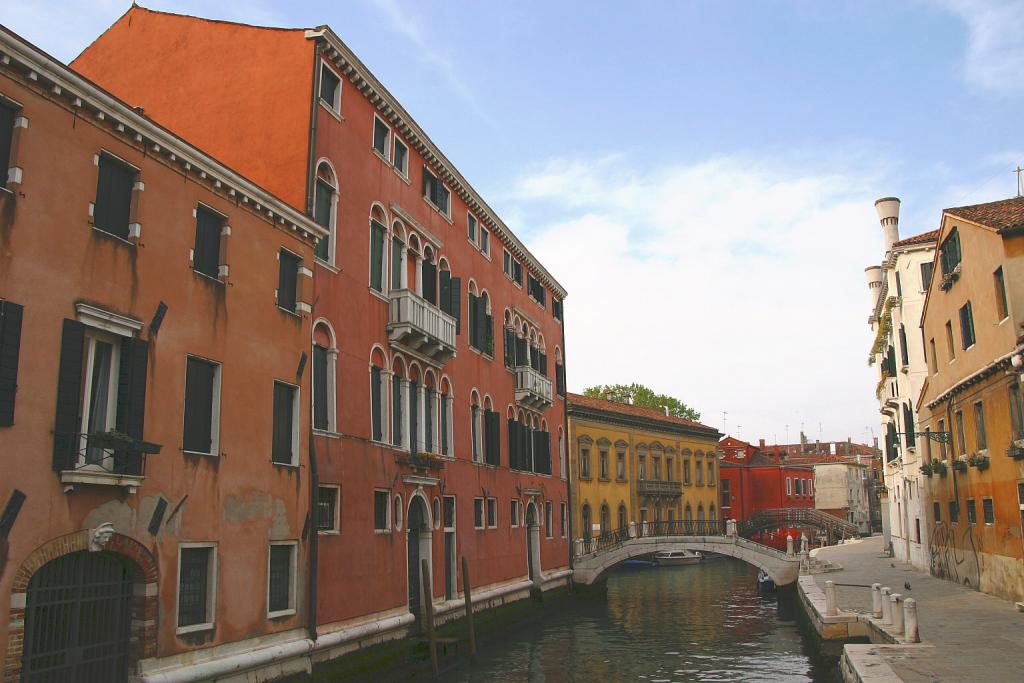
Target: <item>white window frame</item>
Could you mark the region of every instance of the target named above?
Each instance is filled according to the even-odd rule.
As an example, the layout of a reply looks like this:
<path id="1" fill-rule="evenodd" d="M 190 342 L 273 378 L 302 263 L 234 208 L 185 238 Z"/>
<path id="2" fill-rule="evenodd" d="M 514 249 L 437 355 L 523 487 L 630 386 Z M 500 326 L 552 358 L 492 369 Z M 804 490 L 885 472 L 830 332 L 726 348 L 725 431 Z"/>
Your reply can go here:
<path id="1" fill-rule="evenodd" d="M 457 524 L 457 498 L 453 495 L 442 495 L 442 504 L 441 517 L 444 532 L 455 532 Z M 444 524 L 444 513 L 445 499 L 452 499 L 452 513 L 453 511 L 452 520 L 453 524 L 450 526 Z"/>
<path id="2" fill-rule="evenodd" d="M 334 102 L 328 103 L 322 98 L 320 92 L 316 92 L 317 101 L 326 109 L 337 118 L 341 119 L 341 109 L 342 93 L 344 80 L 328 61 L 320 59 L 320 72 L 318 82 L 322 82 L 323 69 L 328 69 L 338 80 L 338 85 L 335 93 Z"/>
<path id="3" fill-rule="evenodd" d="M 486 497 L 485 522 L 488 529 L 497 529 L 497 518 L 498 514 L 497 507 L 497 498 L 493 497 Z"/>
<path id="4" fill-rule="evenodd" d="M 393 140 L 393 132 L 391 126 L 384 119 L 374 112 L 373 119 L 373 123 L 371 131 L 371 146 L 374 152 L 379 157 L 391 165 L 391 156 Z M 383 145 L 384 149 L 383 153 L 377 148 L 376 143 L 377 122 L 380 122 L 386 131 Z"/>
<path id="5" fill-rule="evenodd" d="M 424 194 L 423 198 L 426 202 L 443 216 L 450 221 L 451 219 L 453 204 L 451 188 L 446 185 L 440 176 L 431 169 L 428 165 L 424 164 L 423 168 L 423 172 L 430 174 L 434 181 L 440 183 L 444 189 L 448 192 L 448 209 L 445 211 L 435 204 L 429 195 Z"/>
<path id="6" fill-rule="evenodd" d="M 328 252 L 326 260 L 317 255 L 314 248 L 313 255 L 314 263 L 319 263 L 327 266 L 334 272 L 338 272 L 336 264 L 337 242 L 337 210 L 340 199 L 340 182 L 333 165 L 327 158 L 323 157 L 317 160 L 314 170 L 313 188 L 314 192 L 314 208 L 315 206 L 317 186 L 321 181 L 331 188 L 331 204 L 329 224 L 326 228 L 329 233 Z M 319 177 L 318 172 L 321 164 L 326 164 L 334 179 L 334 185 Z M 301 255 L 291 252 L 297 256 L 303 262 Z"/>
<path id="7" fill-rule="evenodd" d="M 560 535 L 563 539 L 567 537 L 568 519 L 568 510 L 566 502 L 560 502 L 560 513 L 561 517 L 560 524 Z"/>
<path id="8" fill-rule="evenodd" d="M 487 519 L 486 518 L 486 512 L 485 499 L 481 497 L 476 497 L 473 499 L 474 511 L 474 516 L 473 521 L 475 530 L 482 530 L 486 528 Z M 481 525 L 477 525 L 477 515 L 476 513 L 478 505 L 480 509 L 480 519 Z"/>
<path id="9" fill-rule="evenodd" d="M 486 227 L 481 224 L 478 224 L 479 247 L 480 251 L 485 257 L 490 258 L 490 232 Z"/>
<path id="10" fill-rule="evenodd" d="M 480 222 L 471 212 L 467 212 L 467 239 L 475 248 L 479 249 L 479 236 Z M 473 234 L 469 235 L 469 228 L 472 224 L 473 228 Z"/>
<path id="11" fill-rule="evenodd" d="M 301 390 L 299 385 L 277 379 L 273 379 L 275 384 L 279 383 L 293 388 L 292 405 L 292 461 L 289 463 L 271 461 L 275 466 L 296 467 L 299 465 L 299 435 L 300 431 L 299 426 L 299 421 L 301 416 L 300 407 L 300 398 Z M 272 416 L 271 424 L 273 424 L 273 415 Z M 273 412 L 273 405 L 270 410 Z M 271 451 L 271 458 L 274 456 Z"/>
<path id="12" fill-rule="evenodd" d="M 119 380 L 121 344 L 123 337 L 87 325 L 85 332 L 85 366 L 80 399 L 81 413 L 80 431 L 82 444 L 78 451 L 78 465 L 82 467 L 86 463 L 91 406 L 89 399 L 92 392 L 93 369 L 95 362 L 95 353 L 97 342 L 103 342 L 111 345 L 110 373 L 106 400 L 107 414 L 104 427 L 106 432 L 116 428 L 117 405 Z M 107 452 L 104 461 L 113 456 L 111 452 Z"/>
<path id="13" fill-rule="evenodd" d="M 296 614 L 296 595 L 298 542 L 293 540 L 285 541 L 271 541 L 268 545 L 266 565 L 267 574 L 266 585 L 266 596 L 267 618 L 272 619 Z M 290 554 L 291 564 L 289 571 L 289 607 L 283 610 L 271 611 L 269 607 L 270 593 L 270 566 L 271 550 L 272 546 L 291 546 L 293 550 Z"/>
<path id="14" fill-rule="evenodd" d="M 386 489 L 374 488 L 372 503 L 373 504 L 372 513 L 374 525 L 374 534 L 386 534 L 391 533 L 392 528 L 391 517 L 392 513 L 391 511 L 392 501 L 390 491 Z M 385 506 L 385 528 L 380 528 L 376 527 L 376 502 L 378 494 L 383 494 L 387 503 Z"/>
<path id="15" fill-rule="evenodd" d="M 787 496 L 791 497 L 793 495 L 792 492 L 792 478 L 787 476 L 786 481 L 786 488 Z"/>
<path id="16" fill-rule="evenodd" d="M 211 426 L 211 452 L 207 453 L 196 451 L 183 450 L 184 453 L 196 455 L 219 456 L 220 435 L 221 400 L 222 382 L 222 363 L 196 354 L 186 354 L 185 375 L 184 381 L 186 388 L 185 396 L 187 396 L 187 377 L 188 359 L 192 359 L 215 366 L 213 388 Z M 182 434 L 184 437 L 184 408 L 182 414 Z"/>
<path id="17" fill-rule="evenodd" d="M 216 620 L 216 602 L 218 567 L 218 546 L 216 542 L 182 542 L 178 544 L 176 591 L 175 602 L 175 633 L 178 635 L 214 629 Z M 180 602 L 181 576 L 181 563 L 182 549 L 207 548 L 212 549 L 207 567 L 207 607 L 206 612 L 207 620 L 201 623 L 184 626 L 178 625 Z"/>
<path id="18" fill-rule="evenodd" d="M 311 346 L 311 354 L 314 347 L 320 346 L 326 351 L 326 368 L 327 394 L 326 398 L 327 430 L 311 427 L 316 434 L 325 434 L 333 436 L 338 435 L 337 414 L 337 389 L 336 385 L 337 373 L 337 357 L 340 350 L 330 347 L 324 347 L 314 342 Z M 310 390 L 310 404 L 311 412 L 310 417 L 311 423 L 314 418 L 315 404 L 313 387 L 311 383 Z M 311 370 L 311 379 L 314 370 L 311 356 L 310 360 Z M 327 326 L 326 322 L 318 323 Z M 331 333 L 333 344 L 333 329 Z M 317 323 L 313 323 L 315 328 Z"/>
<path id="19" fill-rule="evenodd" d="M 409 158 L 409 146 L 396 134 L 392 131 L 391 159 L 394 169 L 403 179 L 408 180 Z M 394 163 L 397 156 L 394 150 L 400 145 L 405 149 L 405 161 L 402 167 Z"/>
<path id="20" fill-rule="evenodd" d="M 519 528 L 519 513 L 520 501 L 515 498 L 511 498 L 511 508 L 510 512 L 511 522 L 511 528 Z"/>
<path id="21" fill-rule="evenodd" d="M 341 500 L 340 485 L 334 484 L 318 484 L 317 499 L 317 507 L 319 507 L 319 489 L 333 489 L 335 493 L 334 516 L 331 529 L 324 530 L 319 528 L 319 509 L 317 509 L 317 532 L 322 535 L 336 535 L 340 534 L 340 506 Z"/>

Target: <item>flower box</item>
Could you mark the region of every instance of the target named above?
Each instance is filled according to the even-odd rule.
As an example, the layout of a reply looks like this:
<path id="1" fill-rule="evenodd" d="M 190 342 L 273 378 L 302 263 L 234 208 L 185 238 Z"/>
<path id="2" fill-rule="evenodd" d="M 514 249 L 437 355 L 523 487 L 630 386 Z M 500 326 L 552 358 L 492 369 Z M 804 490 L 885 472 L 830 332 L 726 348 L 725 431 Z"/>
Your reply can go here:
<path id="1" fill-rule="evenodd" d="M 931 464 L 932 463 L 926 463 L 920 467 L 921 473 L 930 478 L 933 474 L 933 470 Z"/>
<path id="2" fill-rule="evenodd" d="M 931 468 L 932 472 L 944 477 L 947 473 L 947 467 L 944 461 L 938 460 L 933 460 L 931 463 Z"/>
<path id="3" fill-rule="evenodd" d="M 974 467 L 975 467 L 981 471 L 988 469 L 989 465 L 989 458 L 986 456 L 980 455 L 976 455 L 971 457 L 969 464 Z"/>
<path id="4" fill-rule="evenodd" d="M 959 460 L 955 460 L 952 464 L 954 471 L 962 473 L 966 472 L 968 467 L 968 463 L 964 461 Z"/>
<path id="5" fill-rule="evenodd" d="M 1012 458 L 1019 460 L 1024 459 L 1024 447 L 1015 445 L 1010 447 L 1007 451 L 1007 455 Z"/>

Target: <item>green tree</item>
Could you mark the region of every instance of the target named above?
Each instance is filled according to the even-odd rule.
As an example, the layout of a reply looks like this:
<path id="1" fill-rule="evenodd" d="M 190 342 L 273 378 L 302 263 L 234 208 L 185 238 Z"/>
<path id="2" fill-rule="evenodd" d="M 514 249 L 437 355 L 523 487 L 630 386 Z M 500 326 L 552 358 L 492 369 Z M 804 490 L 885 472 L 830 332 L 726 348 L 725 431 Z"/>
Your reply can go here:
<path id="1" fill-rule="evenodd" d="M 662 394 L 657 394 L 650 388 L 637 383 L 627 385 L 623 384 L 609 385 L 598 385 L 584 389 L 584 395 L 597 398 L 603 398 L 622 403 L 631 403 L 638 406 L 663 410 L 667 407 L 669 415 L 696 421 L 700 419 L 700 413 L 676 398 Z"/>

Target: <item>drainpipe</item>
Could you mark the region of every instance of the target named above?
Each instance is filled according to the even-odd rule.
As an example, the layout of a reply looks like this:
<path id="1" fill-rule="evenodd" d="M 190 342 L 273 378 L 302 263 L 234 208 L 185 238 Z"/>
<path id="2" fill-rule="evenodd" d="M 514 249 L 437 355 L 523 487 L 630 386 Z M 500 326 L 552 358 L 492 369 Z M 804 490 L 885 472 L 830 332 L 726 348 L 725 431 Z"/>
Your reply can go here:
<path id="1" fill-rule="evenodd" d="M 311 640 L 315 642 L 317 638 L 318 572 L 318 556 L 319 534 L 317 526 L 317 497 L 319 482 L 317 462 L 311 415 L 309 434 L 310 487 L 311 489 L 309 506 L 310 524 L 309 567 L 308 574 L 309 588 L 308 592 L 309 602 L 307 613 L 307 629 Z"/>
<path id="2" fill-rule="evenodd" d="M 312 216 L 313 212 L 315 168 L 316 139 L 320 80 L 321 69 L 319 68 L 323 49 L 321 40 L 318 38 L 314 51 L 313 70 L 313 90 L 310 105 L 310 127 L 308 139 L 308 155 L 306 189 L 306 206 L 305 211 L 307 215 Z M 340 179 L 338 181 L 340 188 Z"/>
<path id="3" fill-rule="evenodd" d="M 565 386 L 566 395 L 563 400 L 564 404 L 563 418 L 564 426 L 566 462 L 566 495 L 568 534 L 567 543 L 568 565 L 571 572 L 574 567 L 574 517 L 573 492 L 570 463 L 572 457 L 570 447 L 570 438 L 568 417 L 569 413 L 568 387 Z M 566 330 L 564 296 L 562 302 L 562 344 L 563 374 L 567 374 L 566 370 L 567 366 Z M 569 587 L 572 591 L 573 582 L 570 576 Z"/>

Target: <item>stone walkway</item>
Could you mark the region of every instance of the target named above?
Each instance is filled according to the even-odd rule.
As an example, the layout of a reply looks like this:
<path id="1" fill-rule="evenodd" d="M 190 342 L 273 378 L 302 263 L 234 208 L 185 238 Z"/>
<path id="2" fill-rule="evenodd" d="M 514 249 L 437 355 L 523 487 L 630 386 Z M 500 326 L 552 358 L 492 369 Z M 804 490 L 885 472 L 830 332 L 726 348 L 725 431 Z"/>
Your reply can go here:
<path id="1" fill-rule="evenodd" d="M 911 565 L 881 556 L 882 537 L 874 537 L 851 543 L 818 550 L 815 556 L 841 564 L 842 570 L 813 576 L 823 590 L 826 580 L 840 584 L 870 584 L 877 582 L 917 602 L 922 646 L 872 645 L 873 654 L 881 657 L 902 680 L 908 683 L 943 681 L 1024 681 L 1024 613 L 1018 612 L 1011 602 L 972 590 L 916 570 Z M 871 614 L 871 588 L 836 586 L 839 609 Z M 909 590 L 904 587 L 907 581 L 912 586 Z"/>

